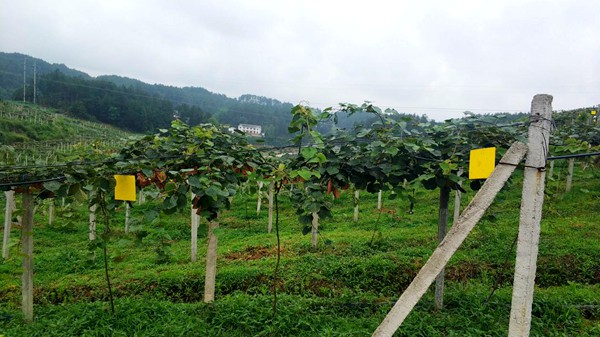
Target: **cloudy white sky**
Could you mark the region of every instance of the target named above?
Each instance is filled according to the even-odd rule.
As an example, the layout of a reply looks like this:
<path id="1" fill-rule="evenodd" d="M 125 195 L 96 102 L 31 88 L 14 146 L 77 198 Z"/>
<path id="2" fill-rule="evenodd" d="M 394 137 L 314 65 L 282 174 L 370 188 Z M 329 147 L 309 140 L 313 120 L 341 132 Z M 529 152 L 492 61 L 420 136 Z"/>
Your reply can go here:
<path id="1" fill-rule="evenodd" d="M 532 96 L 538 92 L 554 95 L 553 108 L 560 110 L 600 104 L 600 0 L 472 0 L 396 0 L 345 1 L 323 0 L 206 0 L 202 1 L 174 0 L 104 0 L 100 1 L 72 0 L 0 0 L 0 51 L 24 53 L 54 63 L 62 63 L 93 75 L 114 74 L 140 79 L 146 82 L 180 86 L 198 86 L 233 97 L 248 93 L 265 96 L 293 103 L 306 102 L 318 107 L 332 106 L 340 102 L 361 103 L 368 100 L 381 107 L 392 107 L 402 112 L 424 114 L 438 120 L 459 116 L 466 110 L 482 113 L 500 111 L 528 111 Z"/>

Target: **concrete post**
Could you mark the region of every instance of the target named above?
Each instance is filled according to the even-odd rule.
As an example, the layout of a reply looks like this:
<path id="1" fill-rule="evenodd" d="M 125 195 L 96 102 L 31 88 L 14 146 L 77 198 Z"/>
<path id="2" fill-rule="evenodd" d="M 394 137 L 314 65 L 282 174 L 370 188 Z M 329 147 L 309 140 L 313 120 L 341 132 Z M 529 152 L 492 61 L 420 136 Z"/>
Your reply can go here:
<path id="1" fill-rule="evenodd" d="M 572 188 L 572 184 L 574 172 L 574 166 L 575 160 L 574 158 L 570 158 L 568 162 L 568 174 L 566 182 L 566 188 L 565 190 L 566 192 L 570 192 Z"/>
<path id="2" fill-rule="evenodd" d="M 48 211 L 49 212 L 48 219 L 48 224 L 51 225 L 52 225 L 54 218 L 54 199 L 50 199 L 50 203 Z"/>
<path id="3" fill-rule="evenodd" d="M 553 178 L 554 168 L 555 161 L 553 160 L 549 162 L 551 163 L 550 164 L 548 172 L 548 178 L 551 179 Z"/>
<path id="4" fill-rule="evenodd" d="M 89 207 L 89 240 L 91 241 L 96 239 L 96 215 L 97 205 L 95 204 Z"/>
<path id="5" fill-rule="evenodd" d="M 214 229 L 218 228 L 218 223 L 213 221 L 209 221 L 208 228 L 208 233 L 206 261 L 205 286 L 204 298 L 204 302 L 207 303 L 213 302 L 215 297 L 215 289 L 217 266 L 217 257 L 218 239 L 214 232 Z"/>
<path id="6" fill-rule="evenodd" d="M 126 201 L 125 204 L 125 232 L 126 234 L 129 233 L 130 217 L 130 206 L 129 202 Z"/>
<path id="7" fill-rule="evenodd" d="M 257 208 L 256 210 L 257 216 L 260 215 L 261 206 L 262 202 L 262 192 L 261 190 L 263 186 L 263 182 L 261 181 L 258 182 L 257 201 Z"/>
<path id="8" fill-rule="evenodd" d="M 274 191 L 274 186 L 275 182 L 271 181 L 269 184 L 268 191 L 268 197 L 267 195 L 268 201 L 268 233 L 271 233 L 273 228 L 273 221 Z"/>
<path id="9" fill-rule="evenodd" d="M 533 298 L 537 259 L 545 183 L 545 171 L 550 132 L 552 126 L 551 117 L 552 109 L 551 105 L 553 97 L 549 95 L 536 95 L 533 99 L 531 108 L 532 118 L 528 136 L 528 151 L 524 176 L 516 261 L 508 337 L 522 337 L 529 336 L 531 321 L 531 313 Z"/>
<path id="10" fill-rule="evenodd" d="M 14 191 L 5 191 L 6 202 L 5 211 L 4 231 L 2 251 L 2 255 L 3 259 L 7 259 L 9 256 L 9 246 L 10 234 L 12 223 L 12 214 L 15 208 Z"/>
<path id="11" fill-rule="evenodd" d="M 34 198 L 32 193 L 28 191 L 22 194 L 23 202 L 22 200 L 24 213 L 21 231 L 22 257 L 22 265 L 23 269 L 22 280 L 22 310 L 25 321 L 33 322 L 33 233 L 34 211 Z"/>
<path id="12" fill-rule="evenodd" d="M 450 188 L 445 186 L 440 188 L 439 206 L 438 229 L 438 242 L 441 243 L 445 237 L 447 232 L 448 215 Z M 435 285 L 435 308 L 440 311 L 443 307 L 444 286 L 445 270 L 443 267 L 440 272 L 436 278 Z"/>
<path id="13" fill-rule="evenodd" d="M 313 212 L 312 215 L 311 237 L 311 246 L 313 250 L 317 249 L 318 240 L 318 236 L 319 218 L 318 214 Z"/>

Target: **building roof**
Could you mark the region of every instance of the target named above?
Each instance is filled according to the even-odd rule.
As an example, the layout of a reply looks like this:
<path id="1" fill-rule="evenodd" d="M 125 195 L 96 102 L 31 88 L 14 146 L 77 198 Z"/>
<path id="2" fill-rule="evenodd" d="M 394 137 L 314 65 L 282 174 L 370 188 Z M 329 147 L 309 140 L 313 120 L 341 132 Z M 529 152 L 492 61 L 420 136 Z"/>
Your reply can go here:
<path id="1" fill-rule="evenodd" d="M 250 128 L 261 128 L 261 125 L 245 124 L 239 124 L 238 129 L 239 127 Z"/>

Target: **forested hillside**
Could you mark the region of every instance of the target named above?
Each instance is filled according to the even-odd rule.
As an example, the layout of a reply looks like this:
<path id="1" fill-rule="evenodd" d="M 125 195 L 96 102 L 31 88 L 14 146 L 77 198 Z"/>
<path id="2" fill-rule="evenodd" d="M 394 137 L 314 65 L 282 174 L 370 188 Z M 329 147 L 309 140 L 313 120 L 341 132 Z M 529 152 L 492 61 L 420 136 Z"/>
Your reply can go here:
<path id="1" fill-rule="evenodd" d="M 89 75 L 83 72 L 69 68 L 63 64 L 51 64 L 43 60 L 29 56 L 17 53 L 8 53 L 0 52 L 0 99 L 11 99 L 16 89 L 20 88 L 22 93 L 23 84 L 24 60 L 26 60 L 25 74 L 28 81 L 30 82 L 33 80 L 34 64 L 38 75 L 52 72 L 57 70 L 68 76 L 75 77 L 81 77 L 87 79 L 92 79 Z"/>
<path id="2" fill-rule="evenodd" d="M 120 86 L 142 91 L 160 98 L 168 100 L 174 104 L 181 105 L 195 106 L 212 114 L 212 121 L 235 126 L 241 123 L 261 125 L 268 143 L 285 143 L 288 137 L 287 126 L 291 120 L 290 112 L 292 104 L 261 96 L 246 94 L 236 98 L 231 98 L 221 94 L 214 93 L 200 87 L 185 87 L 181 88 L 159 84 L 150 84 L 134 79 L 113 75 L 108 76 L 99 76 L 98 79 L 107 80 Z M 194 124 L 192 121 L 187 123 Z"/>
<path id="3" fill-rule="evenodd" d="M 200 87 L 187 87 L 181 88 L 157 84 L 149 84 L 133 79 L 113 75 L 94 78 L 82 72 L 71 69 L 63 65 L 52 64 L 26 55 L 14 53 L 0 53 L 0 98 L 33 101 L 33 73 L 34 61 L 37 73 L 36 84 L 36 102 L 45 106 L 62 109 L 75 116 L 111 124 L 137 132 L 145 132 L 168 126 L 171 120 L 176 117 L 191 125 L 210 121 L 223 124 L 236 125 L 240 123 L 261 124 L 268 143 L 285 143 L 287 139 L 287 125 L 291 119 L 289 112 L 293 105 L 262 96 L 244 95 L 236 99 L 212 92 Z M 24 62 L 25 62 L 26 90 L 23 98 L 23 79 Z"/>

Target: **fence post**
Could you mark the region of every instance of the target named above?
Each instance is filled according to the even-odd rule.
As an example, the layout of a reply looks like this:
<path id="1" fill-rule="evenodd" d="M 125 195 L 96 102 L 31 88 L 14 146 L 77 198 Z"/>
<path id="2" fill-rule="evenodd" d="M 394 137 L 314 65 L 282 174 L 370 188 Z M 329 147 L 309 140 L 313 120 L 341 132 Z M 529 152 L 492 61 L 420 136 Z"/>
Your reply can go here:
<path id="1" fill-rule="evenodd" d="M 54 199 L 50 199 L 50 203 L 48 211 L 49 212 L 48 219 L 48 224 L 51 225 L 52 225 L 54 218 Z"/>
<path id="2" fill-rule="evenodd" d="M 552 179 L 553 178 L 554 168 L 555 161 L 553 160 L 549 162 L 551 163 L 550 164 L 548 174 L 548 179 Z"/>
<path id="3" fill-rule="evenodd" d="M 131 213 L 129 201 L 125 201 L 125 232 L 126 234 L 129 233 L 130 217 L 130 211 Z"/>
<path id="4" fill-rule="evenodd" d="M 207 303 L 213 302 L 215 297 L 215 290 L 216 272 L 218 239 L 214 232 L 214 229 L 218 228 L 218 223 L 214 221 L 209 221 L 208 228 L 206 263 L 205 283 L 204 302 Z"/>
<path id="5" fill-rule="evenodd" d="M 145 202 L 144 189 L 142 188 L 139 189 L 139 194 L 138 205 L 142 205 Z"/>
<path id="6" fill-rule="evenodd" d="M 22 265 L 23 269 L 22 280 L 22 311 L 25 320 L 29 322 L 33 321 L 33 232 L 34 210 L 34 198 L 32 193 L 28 190 L 22 194 L 23 211 L 24 210 L 21 232 L 22 256 Z"/>
<path id="7" fill-rule="evenodd" d="M 262 201 L 262 192 L 261 190 L 264 184 L 262 181 L 260 181 L 258 182 L 257 201 L 257 206 L 256 213 L 258 217 L 260 214 L 261 207 Z"/>
<path id="8" fill-rule="evenodd" d="M 89 207 L 89 240 L 92 241 L 96 239 L 96 216 L 97 204 L 95 204 Z M 63 200 L 64 202 L 64 197 Z"/>
<path id="9" fill-rule="evenodd" d="M 566 188 L 565 190 L 566 192 L 570 192 L 572 188 L 572 184 L 574 171 L 574 164 L 575 160 L 574 158 L 570 158 L 568 161 L 568 174 L 566 182 Z"/>
<path id="10" fill-rule="evenodd" d="M 448 213 L 450 192 L 450 188 L 446 186 L 440 188 L 439 207 L 438 230 L 438 243 L 441 243 L 444 239 L 447 233 Z M 440 311 L 443 307 L 444 285 L 445 270 L 443 267 L 436 278 L 435 287 L 435 308 Z"/>
<path id="11" fill-rule="evenodd" d="M 529 336 L 537 259 L 544 193 L 545 181 L 545 170 L 550 132 L 552 125 L 551 117 L 552 109 L 552 96 L 539 94 L 533 97 L 531 109 L 531 122 L 528 135 L 528 150 L 524 175 L 516 260 L 508 337 L 514 337 L 518 336 L 522 337 Z"/>
<path id="12" fill-rule="evenodd" d="M 273 179 L 269 184 L 268 191 L 267 200 L 268 198 L 268 233 L 272 233 L 273 223 L 273 215 L 274 189 L 274 185 L 275 183 Z"/>
<path id="13" fill-rule="evenodd" d="M 191 259 L 192 263 L 197 261 L 197 244 L 198 230 L 200 217 L 196 212 L 198 211 L 193 207 L 193 203 L 192 202 L 191 211 Z M 192 195 L 192 200 L 194 200 L 196 196 L 193 192 Z"/>
<path id="14" fill-rule="evenodd" d="M 12 214 L 15 208 L 14 191 L 5 191 L 6 202 L 5 215 L 4 231 L 2 253 L 2 257 L 6 260 L 9 256 L 9 246 L 10 234 L 12 223 Z"/>
<path id="15" fill-rule="evenodd" d="M 489 207 L 497 194 L 503 186 L 524 156 L 527 150 L 527 145 L 517 142 L 511 146 L 489 178 L 485 182 L 482 187 L 462 213 L 457 222 L 450 230 L 443 242 L 439 245 L 425 264 L 373 334 L 372 337 L 391 337 L 427 290 L 441 270 L 447 263 Z"/>
<path id="16" fill-rule="evenodd" d="M 313 211 L 312 215 L 311 234 L 311 246 L 313 250 L 317 250 L 318 237 L 319 217 L 317 213 Z"/>

